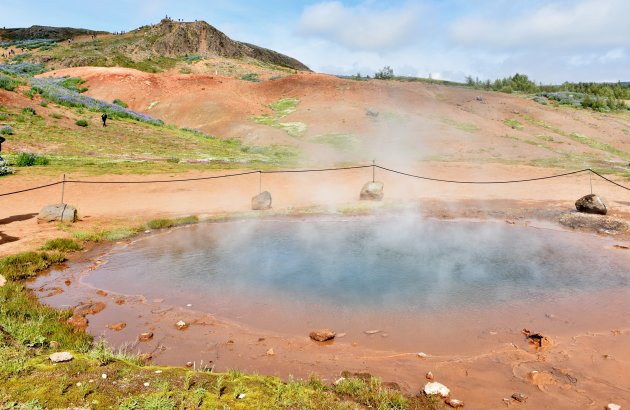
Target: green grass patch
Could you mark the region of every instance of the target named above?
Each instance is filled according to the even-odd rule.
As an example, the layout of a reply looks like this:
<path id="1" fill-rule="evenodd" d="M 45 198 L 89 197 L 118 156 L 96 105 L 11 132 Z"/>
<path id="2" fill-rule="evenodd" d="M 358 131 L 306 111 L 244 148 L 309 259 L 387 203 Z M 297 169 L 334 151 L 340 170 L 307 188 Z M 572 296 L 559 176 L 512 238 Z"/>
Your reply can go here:
<path id="1" fill-rule="evenodd" d="M 151 229 L 160 229 L 169 228 L 173 227 L 198 223 L 199 220 L 198 217 L 193 215 L 194 216 L 181 217 L 173 219 L 168 219 L 164 218 L 151 220 L 147 223 L 147 227 Z"/>
<path id="2" fill-rule="evenodd" d="M 301 122 L 288 122 L 282 123 L 278 120 L 296 111 L 300 99 L 292 98 L 285 98 L 272 103 L 269 106 L 275 114 L 272 116 L 268 115 L 254 116 L 250 119 L 258 124 L 265 125 L 284 130 L 286 132 L 291 136 L 297 138 L 302 136 L 307 131 L 307 125 Z"/>
<path id="3" fill-rule="evenodd" d="M 80 120 L 75 121 L 75 125 L 82 127 L 86 127 L 88 126 L 88 122 L 85 120 L 82 119 Z"/>
<path id="4" fill-rule="evenodd" d="M 30 107 L 24 107 L 21 112 L 23 113 L 21 114 L 32 115 L 37 115 L 36 111 L 34 108 Z"/>
<path id="5" fill-rule="evenodd" d="M 0 89 L 3 89 L 9 91 L 13 91 L 18 87 L 24 83 L 20 80 L 2 73 L 0 73 Z"/>
<path id="6" fill-rule="evenodd" d="M 505 119 L 503 122 L 505 125 L 513 129 L 520 130 L 522 130 L 524 127 L 518 120 L 514 119 Z"/>
<path id="7" fill-rule="evenodd" d="M 61 253 L 31 252 L 23 252 L 16 255 L 8 256 L 0 259 L 0 272 L 7 280 L 15 280 L 26 279 L 34 276 L 39 272 L 66 260 L 65 256 Z"/>
<path id="8" fill-rule="evenodd" d="M 123 101 L 119 99 L 114 99 L 112 103 L 120 106 L 124 108 L 128 108 L 128 104 Z"/>
<path id="9" fill-rule="evenodd" d="M 18 167 L 40 166 L 44 166 L 49 164 L 50 162 L 49 158 L 45 156 L 32 153 L 22 152 L 15 157 L 13 164 Z"/>
<path id="10" fill-rule="evenodd" d="M 329 145 L 338 150 L 343 151 L 351 151 L 356 149 L 359 144 L 359 140 L 355 137 L 351 135 L 345 134 L 336 134 L 325 134 L 314 137 L 310 141 L 314 143 L 321 144 Z"/>
<path id="11" fill-rule="evenodd" d="M 78 251 L 82 249 L 81 244 L 72 239 L 66 238 L 59 238 L 47 241 L 41 248 L 41 250 L 53 250 L 63 252 L 69 252 Z"/>
<path id="12" fill-rule="evenodd" d="M 275 114 L 277 118 L 281 118 L 290 114 L 297 110 L 297 105 L 299 104 L 300 100 L 296 98 L 284 98 L 269 104 L 269 106 Z"/>
<path id="13" fill-rule="evenodd" d="M 476 124 L 468 123 L 460 123 L 448 118 L 442 118 L 442 122 L 446 124 L 450 125 L 460 130 L 465 132 L 472 133 L 479 131 L 480 129 Z"/>
<path id="14" fill-rule="evenodd" d="M 630 159 L 630 153 L 619 149 L 606 143 L 599 141 L 593 139 L 585 135 L 573 132 L 573 133 L 568 134 L 568 137 L 575 141 L 590 147 L 596 149 L 615 155 L 621 158 L 626 160 Z"/>

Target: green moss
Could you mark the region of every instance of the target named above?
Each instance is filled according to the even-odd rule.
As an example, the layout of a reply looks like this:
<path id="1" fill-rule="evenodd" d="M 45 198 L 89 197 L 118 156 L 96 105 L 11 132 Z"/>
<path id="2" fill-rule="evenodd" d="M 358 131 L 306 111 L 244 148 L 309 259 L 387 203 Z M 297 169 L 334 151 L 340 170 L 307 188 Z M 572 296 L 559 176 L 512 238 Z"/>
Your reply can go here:
<path id="1" fill-rule="evenodd" d="M 194 224 L 198 222 L 198 217 L 194 216 L 188 216 L 186 217 L 182 217 L 174 219 L 156 219 L 152 220 L 147 223 L 147 227 L 151 229 L 161 229 L 174 227 L 183 225 Z"/>

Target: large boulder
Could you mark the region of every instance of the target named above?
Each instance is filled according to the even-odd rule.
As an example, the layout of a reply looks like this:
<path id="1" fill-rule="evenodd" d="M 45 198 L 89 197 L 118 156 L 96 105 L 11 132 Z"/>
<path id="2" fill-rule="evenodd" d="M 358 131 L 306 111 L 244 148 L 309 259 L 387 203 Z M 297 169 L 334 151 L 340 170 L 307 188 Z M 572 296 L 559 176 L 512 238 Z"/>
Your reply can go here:
<path id="1" fill-rule="evenodd" d="M 382 200 L 384 193 L 383 194 L 384 183 L 377 181 L 373 182 L 369 182 L 365 184 L 362 188 L 360 195 L 360 200 L 376 200 L 378 201 Z"/>
<path id="2" fill-rule="evenodd" d="M 575 202 L 575 205 L 578 212 L 593 214 L 606 215 L 608 210 L 608 208 L 606 200 L 594 194 L 589 194 L 582 197 Z"/>
<path id="3" fill-rule="evenodd" d="M 69 222 L 74 223 L 77 219 L 77 209 L 71 205 L 65 204 L 55 204 L 53 205 L 49 205 L 43 208 L 40 212 L 38 216 L 38 220 L 47 222 L 58 221 L 65 222 Z"/>
<path id="4" fill-rule="evenodd" d="M 267 210 L 271 208 L 272 199 L 271 195 L 267 190 L 257 195 L 252 198 L 252 210 Z"/>

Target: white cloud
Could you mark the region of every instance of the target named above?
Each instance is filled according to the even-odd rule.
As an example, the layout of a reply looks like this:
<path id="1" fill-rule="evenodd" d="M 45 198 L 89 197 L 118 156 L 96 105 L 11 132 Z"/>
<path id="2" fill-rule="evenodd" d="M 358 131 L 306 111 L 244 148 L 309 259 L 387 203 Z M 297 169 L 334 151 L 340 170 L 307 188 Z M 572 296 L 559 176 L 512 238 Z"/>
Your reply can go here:
<path id="1" fill-rule="evenodd" d="M 630 13 L 630 3 L 626 0 L 580 0 L 576 1 L 556 0 L 537 8 L 531 9 L 521 9 L 520 15 L 501 15 L 494 10 L 492 18 L 465 17 L 455 22 L 450 29 L 451 40 L 459 44 L 487 48 L 511 49 L 520 48 L 569 49 L 630 46 L 630 25 L 627 20 Z"/>
<path id="2" fill-rule="evenodd" d="M 378 51 L 390 51 L 407 45 L 414 40 L 416 31 L 418 27 L 421 11 L 418 6 L 410 3 L 396 8 L 379 9 L 373 6 L 373 2 L 367 2 L 354 7 L 348 7 L 338 1 L 329 1 L 315 4 L 304 9 L 298 24 L 297 33 L 304 37 L 313 37 L 322 38 L 351 50 Z"/>

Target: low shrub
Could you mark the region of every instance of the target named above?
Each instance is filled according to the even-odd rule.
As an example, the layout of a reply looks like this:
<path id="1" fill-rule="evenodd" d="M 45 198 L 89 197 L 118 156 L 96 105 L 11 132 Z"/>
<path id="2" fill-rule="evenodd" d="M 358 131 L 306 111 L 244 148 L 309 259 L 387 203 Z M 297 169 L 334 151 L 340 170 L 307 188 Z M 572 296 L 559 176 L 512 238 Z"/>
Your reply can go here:
<path id="1" fill-rule="evenodd" d="M 255 82 L 260 82 L 260 80 L 257 73 L 249 73 L 242 75 L 240 78 L 241 80 Z"/>
<path id="2" fill-rule="evenodd" d="M 65 261 L 66 259 L 64 255 L 60 253 L 54 253 L 50 254 L 45 252 L 24 252 L 10 256 L 0 259 L 0 271 L 7 280 L 17 280 L 26 279 L 34 276 L 39 272 L 49 268 L 51 266 Z"/>
<path id="3" fill-rule="evenodd" d="M 37 115 L 36 110 L 34 108 L 30 107 L 26 107 L 22 109 L 22 114 L 26 114 Z"/>
<path id="4" fill-rule="evenodd" d="M 3 89 L 9 91 L 14 91 L 18 86 L 22 84 L 20 81 L 4 74 L 0 73 L 0 89 Z"/>
<path id="5" fill-rule="evenodd" d="M 48 165 L 50 161 L 46 156 L 39 155 L 31 153 L 26 152 L 22 152 L 16 157 L 15 162 L 15 166 L 22 167 L 41 165 Z"/>
<path id="6" fill-rule="evenodd" d="M 86 120 L 80 119 L 82 120 L 77 120 L 75 123 L 75 125 L 82 127 L 86 127 L 88 126 L 88 122 Z"/>
<path id="7" fill-rule="evenodd" d="M 8 125 L 5 125 L 0 127 L 0 134 L 5 135 L 13 135 L 14 133 L 14 131 L 12 127 Z"/>
<path id="8" fill-rule="evenodd" d="M 2 158 L 0 156 L 0 176 L 9 175 L 14 173 L 14 172 Z"/>
<path id="9" fill-rule="evenodd" d="M 49 106 L 48 105 L 48 101 L 47 100 L 43 100 L 40 102 L 40 106 L 45 107 Z"/>
<path id="10" fill-rule="evenodd" d="M 78 251 L 82 249 L 82 245 L 72 239 L 66 238 L 58 238 L 51 240 L 47 241 L 41 248 L 43 250 L 53 250 L 65 252 L 69 252 Z"/>
<path id="11" fill-rule="evenodd" d="M 128 104 L 123 101 L 119 99 L 114 99 L 113 102 L 113 104 L 115 104 L 119 106 L 124 108 L 128 108 Z"/>

